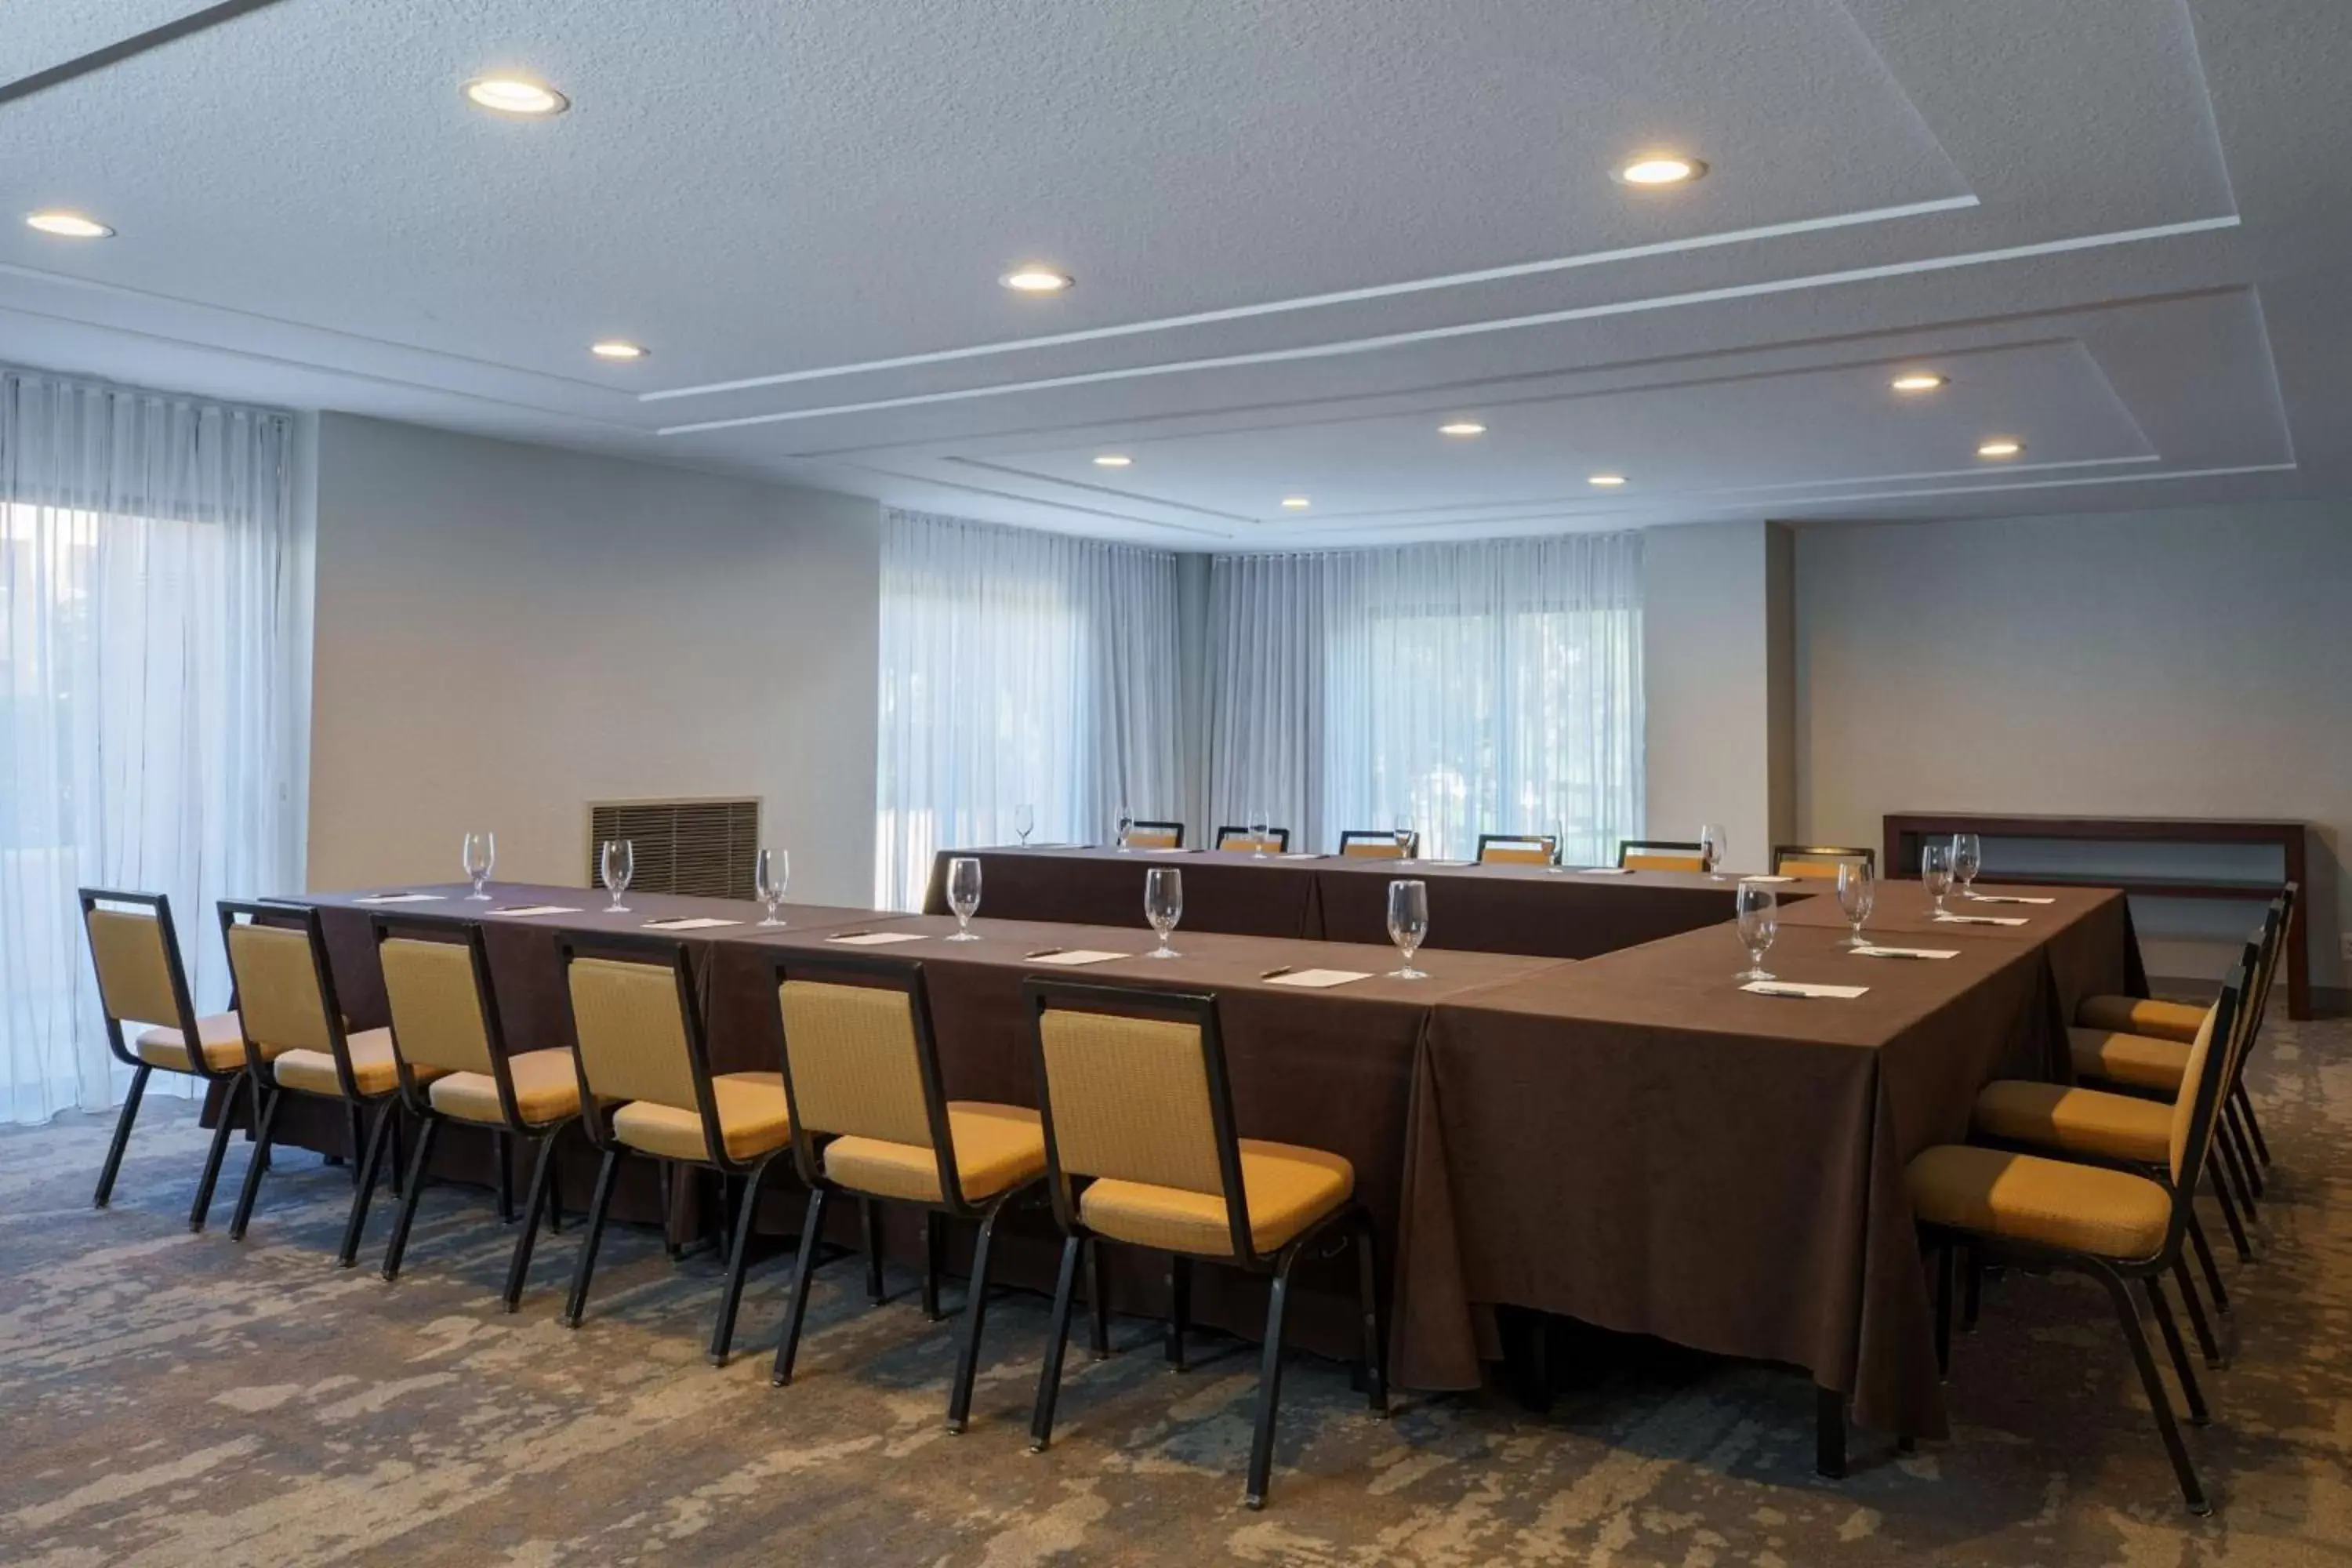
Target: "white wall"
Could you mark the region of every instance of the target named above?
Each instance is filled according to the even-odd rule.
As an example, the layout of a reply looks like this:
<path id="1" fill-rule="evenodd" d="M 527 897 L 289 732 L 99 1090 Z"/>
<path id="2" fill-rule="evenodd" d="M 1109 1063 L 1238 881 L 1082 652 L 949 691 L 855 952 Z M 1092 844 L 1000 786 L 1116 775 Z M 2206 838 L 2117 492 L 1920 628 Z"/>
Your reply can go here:
<path id="1" fill-rule="evenodd" d="M 2243 507 L 1967 523 L 1805 527 L 1797 542 L 1799 796 L 1804 831 L 1822 841 L 1876 843 L 1884 813 L 1920 810 L 2300 818 L 2315 825 L 2306 923 L 2316 984 L 2344 984 L 2337 934 L 2352 918 L 2352 888 L 2340 874 L 2340 850 L 2352 826 L 2352 505 L 2278 503 Z M 2255 912 L 2236 904 L 2147 910 L 2143 923 L 2243 927 Z M 2157 973 L 2218 973 L 2218 950 L 2190 966 L 2186 954 L 2149 952 Z"/>
<path id="2" fill-rule="evenodd" d="M 499 833 L 500 878 L 584 884 L 586 801 L 655 796 L 763 796 L 765 840 L 793 851 L 794 898 L 866 907 L 873 897 L 879 560 L 879 509 L 870 501 L 329 414 L 319 427 L 317 600 L 308 879 L 314 889 L 457 876 L 460 833 L 482 826 Z"/>

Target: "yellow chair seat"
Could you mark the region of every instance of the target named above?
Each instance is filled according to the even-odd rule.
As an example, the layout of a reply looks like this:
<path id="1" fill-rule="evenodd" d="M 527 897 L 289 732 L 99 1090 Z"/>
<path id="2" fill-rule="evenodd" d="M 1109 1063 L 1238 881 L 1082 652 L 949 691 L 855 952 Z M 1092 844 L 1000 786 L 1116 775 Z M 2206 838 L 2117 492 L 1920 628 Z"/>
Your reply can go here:
<path id="1" fill-rule="evenodd" d="M 526 1125 L 540 1126 L 579 1112 L 578 1077 L 571 1051 L 553 1047 L 509 1057 L 508 1066 L 519 1116 Z M 454 1072 L 432 1083 L 427 1093 L 434 1110 L 454 1119 L 499 1126 L 506 1125 L 493 1076 L 476 1072 Z"/>
<path id="2" fill-rule="evenodd" d="M 2171 1215 L 2171 1197 L 2157 1182 L 2122 1172 L 1969 1145 L 1937 1145 L 1922 1152 L 1906 1168 L 1906 1184 L 1916 1219 L 1955 1229 L 2067 1248 L 2124 1261 L 2153 1258 L 2163 1246 Z"/>
<path id="3" fill-rule="evenodd" d="M 2078 1027 L 2069 1029 L 2070 1052 L 2074 1076 L 2155 1090 L 2177 1098 L 2185 1079 L 2190 1049 L 2188 1044 L 2145 1036 Z"/>
<path id="4" fill-rule="evenodd" d="M 711 1085 L 726 1156 L 737 1162 L 754 1160 L 787 1144 L 791 1136 L 788 1105 L 780 1072 L 740 1072 L 713 1076 Z M 699 1112 L 637 1100 L 621 1107 L 613 1117 L 614 1134 L 623 1143 L 656 1157 L 706 1162 L 710 1159 Z"/>
<path id="5" fill-rule="evenodd" d="M 946 1106 L 963 1201 L 979 1204 L 1043 1174 L 1046 1163 L 1041 1118 L 1034 1110 L 990 1103 L 951 1101 Z M 845 1189 L 877 1196 L 929 1203 L 941 1202 L 935 1153 L 927 1146 L 845 1135 L 828 1142 L 822 1154 L 824 1175 Z"/>
<path id="6" fill-rule="evenodd" d="M 2059 1152 L 2160 1164 L 2168 1159 L 2173 1107 L 2157 1100 L 2033 1081 L 2004 1080 L 1988 1084 L 1975 1101 L 1974 1126 L 1979 1136 L 2007 1142 L 2028 1143 Z"/>
<path id="7" fill-rule="evenodd" d="M 352 1063 L 353 1084 L 362 1097 L 372 1098 L 395 1090 L 399 1077 L 389 1029 L 377 1028 L 347 1036 L 345 1045 Z M 331 1053 L 299 1047 L 277 1054 L 272 1064 L 276 1079 L 280 1088 L 340 1098 L 342 1091 Z M 438 1069 L 418 1068 L 415 1076 L 421 1080 L 439 1076 Z"/>
<path id="8" fill-rule="evenodd" d="M 2186 1044 L 2193 1043 L 2210 1009 L 2189 1004 L 2115 995 L 2087 997 L 2079 1005 L 2075 1023 L 2088 1029 L 2136 1035 Z"/>
<path id="9" fill-rule="evenodd" d="M 1622 868 L 1633 870 L 1690 872 L 1703 872 L 1706 868 L 1704 858 L 1697 855 L 1681 855 L 1631 853 L 1622 857 L 1620 862 Z"/>
<path id="10" fill-rule="evenodd" d="M 214 1072 L 232 1071 L 245 1065 L 245 1050 L 239 1016 L 233 1013 L 200 1016 L 197 1020 L 200 1047 L 205 1065 Z M 194 1072 L 181 1029 L 159 1026 L 140 1033 L 133 1041 L 133 1053 L 144 1063 L 174 1071 Z"/>
<path id="11" fill-rule="evenodd" d="M 1262 1254 L 1274 1252 L 1352 1196 L 1354 1173 L 1341 1156 L 1309 1148 L 1244 1139 L 1237 1141 L 1254 1248 Z M 1080 1196 L 1080 1218 L 1088 1228 L 1109 1238 L 1160 1249 L 1212 1257 L 1234 1256 L 1225 1202 L 1220 1194 L 1104 1178 L 1087 1185 Z"/>

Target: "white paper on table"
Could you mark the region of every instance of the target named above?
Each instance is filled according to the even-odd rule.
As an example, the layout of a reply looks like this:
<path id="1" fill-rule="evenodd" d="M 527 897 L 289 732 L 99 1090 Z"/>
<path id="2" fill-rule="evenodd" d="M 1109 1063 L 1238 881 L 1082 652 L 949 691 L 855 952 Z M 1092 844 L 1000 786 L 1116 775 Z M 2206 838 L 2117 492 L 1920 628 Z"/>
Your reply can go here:
<path id="1" fill-rule="evenodd" d="M 711 917 L 677 917 L 646 921 L 644 929 L 666 931 L 695 931 L 736 926 L 744 922 L 737 920 Z"/>
<path id="2" fill-rule="evenodd" d="M 2053 897 L 2039 897 L 2014 895 L 1968 894 L 1968 901 L 2000 904 L 2030 905 L 2053 905 L 2058 900 Z"/>
<path id="3" fill-rule="evenodd" d="M 1413 863 L 1425 866 L 1446 867 L 1469 867 L 1477 863 L 1472 860 L 1424 858 Z"/>
<path id="4" fill-rule="evenodd" d="M 2026 917 L 2009 917 L 1966 915 L 1947 911 L 1936 914 L 1933 918 L 1939 922 L 2013 927 L 2022 927 L 2029 923 Z"/>
<path id="5" fill-rule="evenodd" d="M 1631 868 L 1605 867 L 1580 868 L 1580 875 L 1619 876 L 1632 874 Z"/>
<path id="6" fill-rule="evenodd" d="M 1323 858 L 1319 852 L 1286 852 L 1278 856 L 1278 858 L 1288 860 L 1308 860 Z"/>
<path id="7" fill-rule="evenodd" d="M 926 940 L 926 933 L 904 931 L 864 931 L 834 936 L 825 939 L 829 943 L 857 946 L 875 946 Z"/>
<path id="8" fill-rule="evenodd" d="M 1864 995 L 1870 987 L 1779 981 L 1756 981 L 1743 984 L 1741 990 L 1763 995 L 1811 998 L 1852 999 Z"/>
<path id="9" fill-rule="evenodd" d="M 1132 954 L 1104 951 L 1081 949 L 1062 951 L 1030 958 L 1024 962 L 1057 966 L 1070 966 L 1089 964 L 1131 957 Z"/>
<path id="10" fill-rule="evenodd" d="M 1958 956 L 1958 950 L 1949 950 L 1871 945 L 1849 950 L 1858 956 L 1899 959 L 1947 960 Z"/>
<path id="11" fill-rule="evenodd" d="M 490 913 L 503 916 L 526 917 L 579 913 L 583 911 L 575 907 L 542 904 L 504 907 L 493 909 Z"/>
<path id="12" fill-rule="evenodd" d="M 1155 855 L 1175 855 L 1190 853 L 1181 847 L 1156 847 L 1143 849 L 1141 853 Z"/>
<path id="13" fill-rule="evenodd" d="M 1793 876 L 1779 874 L 1766 875 L 1751 875 L 1738 877 L 1738 880 L 1753 883 L 1769 884 L 1789 883 L 1799 879 Z"/>
<path id="14" fill-rule="evenodd" d="M 1370 977 L 1369 973 L 1318 968 L 1297 971 L 1269 979 L 1265 983 L 1270 984 L 1310 988 L 1328 988 Z"/>
<path id="15" fill-rule="evenodd" d="M 446 895 L 418 892 L 397 892 L 362 897 L 353 900 L 357 904 L 374 905 L 401 904 L 431 901 L 445 901 Z"/>

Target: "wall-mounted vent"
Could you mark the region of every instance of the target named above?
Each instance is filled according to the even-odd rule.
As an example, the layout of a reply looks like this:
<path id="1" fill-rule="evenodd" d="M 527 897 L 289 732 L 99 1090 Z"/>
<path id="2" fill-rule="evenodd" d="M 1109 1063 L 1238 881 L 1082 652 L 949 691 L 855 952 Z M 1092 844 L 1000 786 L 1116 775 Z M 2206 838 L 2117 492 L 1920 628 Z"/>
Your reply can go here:
<path id="1" fill-rule="evenodd" d="M 591 803 L 587 854 L 590 887 L 604 887 L 600 847 L 608 839 L 626 839 L 635 845 L 631 890 L 751 900 L 754 895 L 754 869 L 759 839 L 760 803 L 756 798 Z"/>

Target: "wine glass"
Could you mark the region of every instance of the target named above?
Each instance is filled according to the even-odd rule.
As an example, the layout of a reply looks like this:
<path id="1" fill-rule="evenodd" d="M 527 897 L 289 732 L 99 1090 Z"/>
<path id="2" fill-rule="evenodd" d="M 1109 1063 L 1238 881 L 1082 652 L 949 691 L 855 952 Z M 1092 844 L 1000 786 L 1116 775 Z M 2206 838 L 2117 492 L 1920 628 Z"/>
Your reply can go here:
<path id="1" fill-rule="evenodd" d="M 1250 813 L 1248 830 L 1252 843 L 1252 858 L 1266 858 L 1266 851 L 1271 834 L 1269 813 L 1262 807 Z"/>
<path id="2" fill-rule="evenodd" d="M 1024 848 L 1034 827 L 1034 805 L 1023 803 L 1015 807 L 1013 822 L 1020 843 Z"/>
<path id="3" fill-rule="evenodd" d="M 1749 953 L 1750 968 L 1734 977 L 1742 982 L 1769 981 L 1776 977 L 1762 968 L 1763 958 L 1777 936 L 1777 894 L 1770 885 L 1742 879 L 1736 889 L 1736 910 L 1739 938 Z"/>
<path id="4" fill-rule="evenodd" d="M 1839 862 L 1836 890 L 1839 905 L 1851 925 L 1852 933 L 1845 945 L 1850 948 L 1860 948 L 1870 945 L 1864 934 L 1864 927 L 1874 905 L 1874 872 L 1871 862 L 1856 859 Z"/>
<path id="5" fill-rule="evenodd" d="M 1953 875 L 1951 847 L 1947 844 L 1929 844 L 1923 846 L 1921 853 L 1921 879 L 1932 899 L 1935 915 L 1939 918 L 1946 914 L 1945 899 L 1952 884 Z"/>
<path id="6" fill-rule="evenodd" d="M 1961 900 L 1972 900 L 1977 897 L 1972 890 L 1972 883 L 1980 868 L 1981 847 L 1979 835 L 1969 832 L 1953 834 L 1950 847 L 1953 876 L 1958 885 Z"/>
<path id="7" fill-rule="evenodd" d="M 1119 853 L 1129 853 L 1129 839 L 1132 832 L 1134 820 L 1129 807 L 1121 806 L 1117 821 L 1116 837 L 1117 847 Z"/>
<path id="8" fill-rule="evenodd" d="M 490 896 L 484 889 L 494 870 L 496 856 L 495 837 L 492 832 L 468 832 L 464 835 L 462 847 L 462 861 L 465 872 L 473 884 L 473 890 L 467 897 L 468 901 L 488 901 Z"/>
<path id="9" fill-rule="evenodd" d="M 1153 867 L 1147 871 L 1144 903 L 1147 921 L 1159 938 L 1159 947 L 1148 956 L 1156 959 L 1171 959 L 1181 956 L 1170 944 L 1170 935 L 1180 921 L 1182 910 L 1182 889 L 1181 869 L 1173 867 Z"/>
<path id="10" fill-rule="evenodd" d="M 946 940 L 952 942 L 975 942 L 982 939 L 969 931 L 969 923 L 980 907 L 982 889 L 982 864 L 976 857 L 954 857 L 950 861 L 947 882 L 948 901 L 959 922 L 959 931 Z"/>
<path id="11" fill-rule="evenodd" d="M 612 901 L 604 912 L 630 912 L 620 900 L 634 874 L 634 847 L 632 839 L 607 839 L 602 844 L 601 863 L 603 879 L 612 896 Z"/>
<path id="12" fill-rule="evenodd" d="M 1395 817 L 1392 831 L 1401 861 L 1408 862 L 1412 858 L 1413 837 L 1412 820 L 1409 814 L 1401 813 Z"/>
<path id="13" fill-rule="evenodd" d="M 788 924 L 777 912 L 784 900 L 789 881 L 790 865 L 788 851 L 763 847 L 758 853 L 755 863 L 755 890 L 760 900 L 765 906 L 766 917 L 759 924 L 763 927 L 777 928 Z"/>
<path id="14" fill-rule="evenodd" d="M 1547 871 L 1553 874 L 1565 873 L 1564 856 L 1565 846 L 1569 842 L 1567 822 L 1563 820 L 1555 824 L 1555 834 L 1552 843 L 1552 852 L 1546 868 Z"/>
<path id="15" fill-rule="evenodd" d="M 1413 954 L 1426 938 L 1429 921 L 1425 882 L 1418 879 L 1395 879 L 1389 884 L 1388 931 L 1402 957 L 1402 967 L 1390 973 L 1390 977 L 1412 981 L 1429 977 L 1413 966 Z"/>
<path id="16" fill-rule="evenodd" d="M 1727 830 L 1720 824 L 1706 824 L 1701 826 L 1699 837 L 1702 861 L 1713 880 L 1727 879 L 1720 868 L 1727 850 Z"/>

